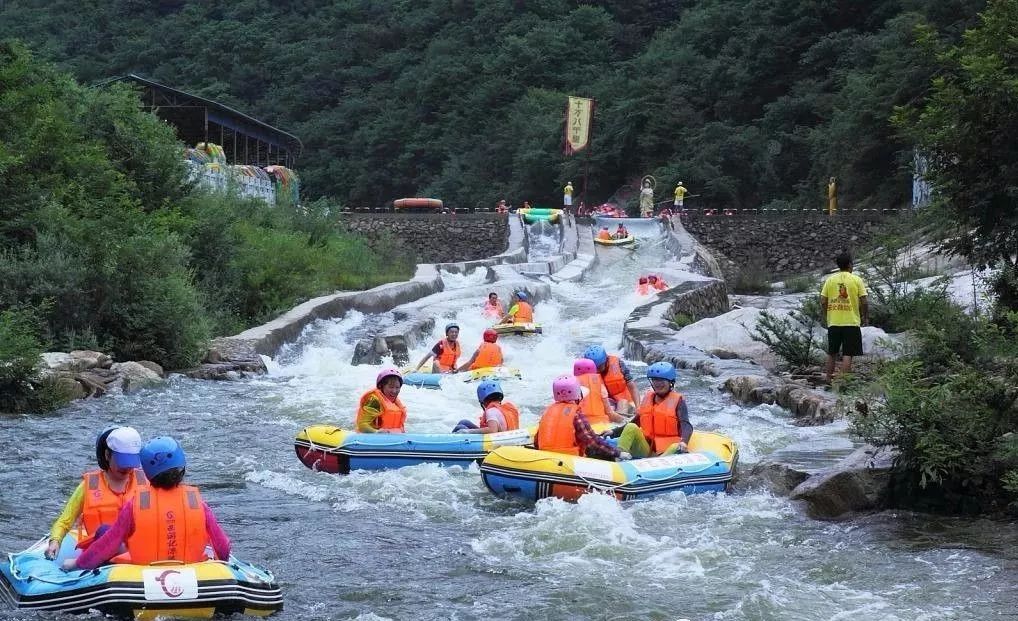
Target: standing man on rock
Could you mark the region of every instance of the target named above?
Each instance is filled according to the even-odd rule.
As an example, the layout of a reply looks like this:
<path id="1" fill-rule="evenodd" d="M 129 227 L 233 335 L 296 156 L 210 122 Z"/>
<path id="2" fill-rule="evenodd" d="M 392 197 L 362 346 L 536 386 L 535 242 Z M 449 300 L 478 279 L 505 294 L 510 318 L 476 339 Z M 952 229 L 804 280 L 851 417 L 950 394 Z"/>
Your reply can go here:
<path id="1" fill-rule="evenodd" d="M 828 331 L 828 343 L 825 376 L 829 383 L 834 373 L 836 355 L 841 352 L 842 358 L 841 373 L 851 372 L 852 358 L 863 355 L 861 326 L 868 323 L 868 309 L 867 294 L 864 282 L 860 277 L 852 273 L 853 265 L 851 255 L 844 250 L 835 260 L 839 271 L 825 279 L 820 295 L 821 321 Z"/>
<path id="2" fill-rule="evenodd" d="M 564 188 L 563 203 L 564 208 L 567 213 L 569 213 L 572 206 L 572 200 L 574 189 L 570 180 Z"/>

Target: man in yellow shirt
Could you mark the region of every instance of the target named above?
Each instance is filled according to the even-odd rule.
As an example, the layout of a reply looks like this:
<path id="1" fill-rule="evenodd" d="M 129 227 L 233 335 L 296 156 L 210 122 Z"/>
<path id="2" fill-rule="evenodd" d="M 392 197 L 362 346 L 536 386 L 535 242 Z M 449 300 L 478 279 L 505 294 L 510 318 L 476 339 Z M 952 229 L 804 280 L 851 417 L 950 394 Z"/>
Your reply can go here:
<path id="1" fill-rule="evenodd" d="M 847 252 L 843 252 L 835 258 L 839 271 L 826 279 L 821 290 L 820 299 L 822 324 L 828 329 L 828 352 L 825 368 L 826 379 L 830 381 L 834 372 L 836 354 L 842 353 L 841 373 L 848 373 L 851 369 L 852 357 L 863 355 L 861 326 L 868 323 L 868 312 L 867 293 L 863 279 L 852 273 L 852 258 Z"/>
<path id="2" fill-rule="evenodd" d="M 674 192 L 674 199 L 673 204 L 676 210 L 682 209 L 684 205 L 684 198 L 688 190 L 684 186 L 682 180 L 677 185 Z"/>

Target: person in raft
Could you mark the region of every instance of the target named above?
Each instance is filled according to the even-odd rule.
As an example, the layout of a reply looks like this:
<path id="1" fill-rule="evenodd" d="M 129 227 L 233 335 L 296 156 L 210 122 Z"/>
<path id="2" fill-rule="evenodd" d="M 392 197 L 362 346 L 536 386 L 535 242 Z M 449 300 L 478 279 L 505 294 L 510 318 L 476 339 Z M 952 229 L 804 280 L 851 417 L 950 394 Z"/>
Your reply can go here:
<path id="1" fill-rule="evenodd" d="M 646 392 L 633 420 L 623 427 L 613 430 L 610 435 L 618 438 L 618 446 L 620 450 L 630 453 L 634 458 L 642 458 L 657 455 L 669 455 L 679 452 L 686 452 L 693 430 L 689 417 L 688 408 L 682 394 L 674 390 L 674 384 L 677 376 L 674 366 L 666 362 L 657 362 L 648 367 L 647 375 L 651 384 L 651 390 Z"/>
<path id="2" fill-rule="evenodd" d="M 186 466 L 186 457 L 179 443 L 171 437 L 158 437 L 150 440 L 141 448 L 140 457 L 143 470 L 150 483 L 150 487 L 133 491 L 132 497 L 119 512 L 113 525 L 77 558 L 64 560 L 62 566 L 65 571 L 94 569 L 114 557 L 125 542 L 130 564 L 146 565 L 162 561 L 177 561 L 183 563 L 194 563 L 206 560 L 206 546 L 211 543 L 216 559 L 225 560 L 229 558 L 231 545 L 230 541 L 196 487 L 182 484 Z"/>
<path id="3" fill-rule="evenodd" d="M 51 560 L 56 558 L 65 535 L 78 523 L 87 535 L 94 537 L 106 531 L 115 521 L 119 512 L 137 489 L 148 488 L 148 483 L 141 469 L 140 453 L 142 446 L 141 436 L 134 428 L 125 426 L 110 426 L 101 431 L 95 442 L 96 457 L 99 468 L 84 473 L 82 479 L 66 503 L 62 512 L 51 527 L 49 540 L 45 556 Z M 91 544 L 90 539 L 79 541 L 78 548 L 84 548 Z"/>
<path id="4" fill-rule="evenodd" d="M 655 290 L 660 291 L 667 289 L 668 285 L 660 278 L 656 275 L 652 274 L 647 277 L 649 285 Z"/>
<path id="5" fill-rule="evenodd" d="M 498 298 L 497 293 L 493 292 L 488 294 L 488 298 L 483 307 L 482 311 L 483 315 L 495 318 L 500 318 L 505 315 L 505 310 L 501 302 Z"/>
<path id="6" fill-rule="evenodd" d="M 648 277 L 641 276 L 638 281 L 637 292 L 640 296 L 648 295 L 652 293 L 652 288 L 649 282 Z"/>
<path id="7" fill-rule="evenodd" d="M 453 430 L 453 433 L 488 434 L 519 429 L 519 410 L 514 404 L 504 400 L 504 394 L 500 383 L 495 380 L 484 380 L 478 386 L 476 392 L 478 401 L 481 406 L 482 412 L 477 424 L 467 419 L 461 420 Z"/>
<path id="8" fill-rule="evenodd" d="M 508 312 L 500 323 L 507 324 L 512 324 L 533 323 L 533 306 L 528 302 L 529 297 L 527 293 L 521 290 L 514 294 L 515 303 L 510 308 Z"/>
<path id="9" fill-rule="evenodd" d="M 585 349 L 582 356 L 591 360 L 595 363 L 607 389 L 611 400 L 616 404 L 615 409 L 620 412 L 629 412 L 636 408 L 634 396 L 639 394 L 631 373 L 623 361 L 617 356 L 609 356 L 601 345 L 592 345 Z"/>
<path id="10" fill-rule="evenodd" d="M 503 365 L 503 355 L 500 346 L 496 343 L 498 335 L 494 329 L 488 328 L 483 332 L 483 341 L 467 362 L 461 366 L 456 370 L 459 372 L 484 368 L 497 367 Z"/>
<path id="11" fill-rule="evenodd" d="M 611 240 L 612 236 L 607 226 L 602 226 L 596 237 L 601 240 Z"/>
<path id="12" fill-rule="evenodd" d="M 613 233 L 613 238 L 618 240 L 623 239 L 629 237 L 629 232 L 622 223 L 619 223 L 617 228 L 614 234 Z"/>
<path id="13" fill-rule="evenodd" d="M 461 352 L 461 347 L 458 341 L 459 327 L 457 323 L 450 323 L 445 326 L 445 338 L 439 341 L 421 360 L 413 370 L 415 372 L 421 368 L 428 360 L 434 357 L 434 361 L 431 373 L 452 373 L 456 371 L 458 358 Z"/>
<path id="14" fill-rule="evenodd" d="M 535 449 L 565 454 L 611 460 L 627 460 L 633 458 L 629 453 L 621 450 L 594 432 L 580 405 L 583 395 L 577 378 L 570 376 L 560 376 L 553 381 L 552 391 L 555 402 L 543 412 L 534 441 Z"/>
<path id="15" fill-rule="evenodd" d="M 627 421 L 626 417 L 615 411 L 611 404 L 608 393 L 593 361 L 586 358 L 580 358 L 574 361 L 573 373 L 581 387 L 583 397 L 579 406 L 590 424 L 595 424 Z"/>
<path id="16" fill-rule="evenodd" d="M 376 388 L 365 392 L 360 398 L 355 419 L 355 431 L 361 433 L 405 433 L 406 407 L 398 398 L 403 382 L 402 376 L 396 368 L 385 368 L 376 377 Z"/>

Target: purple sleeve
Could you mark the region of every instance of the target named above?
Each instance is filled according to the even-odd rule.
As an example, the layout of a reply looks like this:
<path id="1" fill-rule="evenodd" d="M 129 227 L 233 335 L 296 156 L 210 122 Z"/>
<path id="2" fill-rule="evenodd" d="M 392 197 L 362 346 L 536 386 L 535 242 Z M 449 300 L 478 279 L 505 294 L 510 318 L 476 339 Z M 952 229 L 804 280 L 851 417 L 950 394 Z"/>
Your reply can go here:
<path id="1" fill-rule="evenodd" d="M 231 541 L 219 524 L 214 514 L 208 505 L 203 502 L 203 507 L 205 516 L 206 530 L 217 559 L 222 560 L 226 560 L 230 557 Z"/>
<path id="2" fill-rule="evenodd" d="M 81 553 L 76 562 L 78 569 L 87 570 L 94 569 L 115 556 L 118 552 L 120 547 L 133 532 L 134 528 L 132 501 L 128 501 L 122 508 L 115 522 L 109 530 L 99 537 L 86 549 Z"/>

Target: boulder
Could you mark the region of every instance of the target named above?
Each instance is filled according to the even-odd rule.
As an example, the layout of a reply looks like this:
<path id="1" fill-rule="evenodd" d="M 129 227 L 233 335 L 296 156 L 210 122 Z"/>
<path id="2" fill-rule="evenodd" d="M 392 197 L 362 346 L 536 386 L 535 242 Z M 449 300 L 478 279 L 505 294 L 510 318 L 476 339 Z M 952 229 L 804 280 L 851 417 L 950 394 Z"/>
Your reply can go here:
<path id="1" fill-rule="evenodd" d="M 865 326 L 861 328 L 864 355 L 879 358 L 891 360 L 901 356 L 901 348 L 908 345 L 908 340 L 904 334 L 889 334 L 879 328 L 872 326 Z M 826 333 L 823 338 L 826 339 Z"/>
<path id="2" fill-rule="evenodd" d="M 752 403 L 774 403 L 776 398 L 776 387 L 773 379 L 759 375 L 752 375 L 750 376 L 734 376 L 725 380 L 723 387 L 725 391 L 730 392 L 737 401 Z"/>
<path id="3" fill-rule="evenodd" d="M 837 519 L 850 513 L 880 508 L 886 496 L 893 464 L 898 452 L 893 448 L 865 445 L 858 448 L 839 463 L 812 476 L 797 486 L 791 493 L 791 499 L 806 501 L 809 515 L 822 519 Z"/>
<path id="4" fill-rule="evenodd" d="M 143 360 L 141 361 L 137 361 L 138 364 L 154 372 L 161 378 L 165 378 L 166 374 L 162 366 L 152 361 Z"/>
<path id="5" fill-rule="evenodd" d="M 135 392 L 140 389 L 162 384 L 163 380 L 159 374 L 151 369 L 137 362 L 132 362 L 117 363 L 113 364 L 110 370 L 120 375 L 123 379 L 123 392 L 128 393 Z"/>
<path id="6" fill-rule="evenodd" d="M 88 396 L 101 396 L 109 392 L 115 392 L 122 389 L 124 382 L 123 376 L 117 372 L 111 369 L 95 368 L 80 372 L 74 375 L 74 379 L 82 385 Z"/>
<path id="7" fill-rule="evenodd" d="M 82 370 L 94 368 L 109 368 L 113 363 L 112 358 L 108 355 L 100 352 L 88 350 L 75 350 L 70 352 L 69 356 L 74 360 L 86 365 L 83 368 L 75 370 Z"/>
<path id="8" fill-rule="evenodd" d="M 58 392 L 70 400 L 77 400 L 89 396 L 89 391 L 79 382 L 72 376 L 64 374 L 58 374 L 50 377 L 44 381 L 51 382 Z"/>
<path id="9" fill-rule="evenodd" d="M 749 332 L 755 328 L 762 310 L 755 308 L 739 308 L 715 317 L 707 318 L 685 326 L 676 335 L 676 339 L 703 351 L 722 350 L 743 358 L 748 358 L 764 363 L 773 361 L 773 355 L 766 345 L 752 339 Z M 786 311 L 776 310 L 772 314 L 781 315 Z"/>
<path id="10" fill-rule="evenodd" d="M 81 366 L 77 369 L 75 365 L 82 365 L 82 363 L 71 357 L 70 354 L 63 352 L 46 352 L 41 355 L 38 367 L 43 375 L 64 371 L 71 372 L 79 370 L 83 370 L 87 367 Z"/>
<path id="11" fill-rule="evenodd" d="M 809 474 L 802 470 L 797 469 L 787 464 L 768 460 L 764 460 L 756 464 L 746 473 L 739 472 L 736 485 L 740 489 L 763 489 L 775 495 L 787 496 L 798 486 L 809 478 Z"/>

